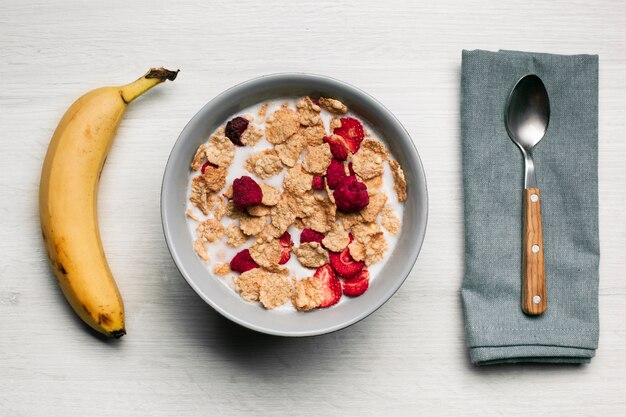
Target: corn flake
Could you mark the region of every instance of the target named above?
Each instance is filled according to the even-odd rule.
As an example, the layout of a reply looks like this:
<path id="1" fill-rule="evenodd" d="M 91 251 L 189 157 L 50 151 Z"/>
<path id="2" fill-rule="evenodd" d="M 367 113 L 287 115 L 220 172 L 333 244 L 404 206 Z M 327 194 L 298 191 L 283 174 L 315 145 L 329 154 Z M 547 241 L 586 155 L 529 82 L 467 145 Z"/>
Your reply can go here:
<path id="1" fill-rule="evenodd" d="M 204 245 L 204 241 L 200 239 L 196 239 L 194 242 L 194 249 L 201 259 L 209 263 L 210 259 L 208 251 Z"/>
<path id="2" fill-rule="evenodd" d="M 213 271 L 214 274 L 220 276 L 224 276 L 228 275 L 231 271 L 230 265 L 226 263 L 219 263 L 214 266 Z"/>
<path id="3" fill-rule="evenodd" d="M 205 144 L 201 144 L 197 149 L 191 164 L 191 169 L 195 171 L 199 170 L 206 161 L 206 157 L 205 152 L 206 147 Z"/>
<path id="4" fill-rule="evenodd" d="M 267 185 L 263 183 L 258 183 L 261 189 L 263 194 L 262 201 L 261 203 L 266 206 L 273 206 L 277 204 L 280 200 L 282 194 L 280 189 Z"/>
<path id="5" fill-rule="evenodd" d="M 293 167 L 297 162 L 299 158 L 302 151 L 306 148 L 307 144 L 306 139 L 302 136 L 298 135 L 294 135 L 285 142 L 275 145 L 274 148 L 278 156 L 284 165 L 288 167 Z"/>
<path id="6" fill-rule="evenodd" d="M 202 222 L 196 227 L 196 231 L 198 238 L 205 242 L 214 242 L 220 239 L 224 234 L 224 226 L 218 221 L 214 219 L 209 219 Z"/>
<path id="7" fill-rule="evenodd" d="M 299 117 L 300 124 L 304 126 L 313 126 L 317 125 L 321 123 L 321 118 L 319 114 L 321 110 L 319 106 L 312 102 L 312 100 L 308 97 L 303 97 L 297 101 L 296 106 Z"/>
<path id="8" fill-rule="evenodd" d="M 382 143 L 372 139 L 367 139 L 362 142 L 360 150 L 352 157 L 352 165 L 355 173 L 365 180 L 382 175 L 384 171 L 384 162 L 387 158 L 388 154 Z"/>
<path id="9" fill-rule="evenodd" d="M 245 131 L 241 135 L 240 139 L 241 143 L 245 146 L 254 146 L 260 141 L 263 136 L 263 131 L 253 125 L 249 124 Z"/>
<path id="10" fill-rule="evenodd" d="M 369 194 L 369 203 L 365 208 L 361 210 L 360 214 L 366 222 L 371 222 L 375 221 L 378 215 L 387 201 L 387 197 L 384 193 L 377 192 Z"/>

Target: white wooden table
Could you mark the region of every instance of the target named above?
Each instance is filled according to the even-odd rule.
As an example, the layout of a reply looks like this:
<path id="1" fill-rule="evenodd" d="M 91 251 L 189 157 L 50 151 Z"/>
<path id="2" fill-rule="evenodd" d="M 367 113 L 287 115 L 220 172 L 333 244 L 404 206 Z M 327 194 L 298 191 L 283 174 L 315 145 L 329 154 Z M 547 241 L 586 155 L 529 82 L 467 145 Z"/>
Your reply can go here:
<path id="1" fill-rule="evenodd" d="M 0 257 L 0 416 L 22 416 L 343 415 L 501 415 L 626 416 L 626 228 L 623 216 L 626 209 L 626 6 L 620 1 L 573 2 L 562 0 L 548 2 L 465 0 L 318 2 L 143 1 L 73 2 L 0 0 Z M 395 113 L 413 136 L 426 168 L 430 194 L 430 218 L 425 244 L 411 276 L 393 299 L 371 317 L 346 330 L 317 338 L 285 339 L 256 334 L 231 323 L 214 312 L 185 284 L 168 254 L 160 226 L 159 189 L 167 156 L 182 127 L 205 102 L 234 84 L 259 75 L 287 71 L 322 73 L 353 83 L 375 96 Z M 460 54 L 462 49 L 515 49 L 561 53 L 600 53 L 600 113 L 601 339 L 596 358 L 587 366 L 518 365 L 477 368 L 469 364 L 465 346 L 459 292 L 463 271 L 463 251 L 459 119 Z M 124 120 L 102 176 L 99 210 L 105 248 L 127 306 L 128 336 L 108 343 L 88 332 L 67 306 L 48 267 L 39 229 L 37 194 L 40 170 L 49 139 L 63 112 L 79 95 L 95 87 L 132 81 L 150 66 L 181 68 L 180 78 L 151 92 L 131 107 Z"/>

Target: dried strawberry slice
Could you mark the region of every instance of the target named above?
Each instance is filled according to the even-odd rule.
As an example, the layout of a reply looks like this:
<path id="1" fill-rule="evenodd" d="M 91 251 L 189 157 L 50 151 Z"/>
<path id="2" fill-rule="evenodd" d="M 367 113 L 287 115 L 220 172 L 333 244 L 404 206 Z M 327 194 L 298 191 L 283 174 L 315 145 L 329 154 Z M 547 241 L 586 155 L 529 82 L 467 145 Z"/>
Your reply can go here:
<path id="1" fill-rule="evenodd" d="M 237 253 L 230 262 L 230 266 L 231 270 L 242 273 L 247 271 L 258 267 L 258 265 L 252 258 L 248 249 L 246 249 Z"/>
<path id="2" fill-rule="evenodd" d="M 364 132 L 362 124 L 356 119 L 349 117 L 345 118 L 340 118 L 341 123 L 340 127 L 335 128 L 333 133 L 341 136 L 345 139 L 346 145 L 349 151 L 354 154 L 360 149 L 360 145 L 364 138 Z"/>
<path id="3" fill-rule="evenodd" d="M 282 248 L 279 264 L 284 264 L 289 261 L 292 247 L 293 247 L 293 243 L 290 235 L 287 231 L 279 238 L 279 242 Z"/>
<path id="4" fill-rule="evenodd" d="M 312 185 L 313 189 L 318 190 L 323 190 L 324 186 L 323 182 L 323 178 L 320 176 L 314 176 L 312 181 Z"/>
<path id="5" fill-rule="evenodd" d="M 322 283 L 322 294 L 323 292 L 322 300 L 319 307 L 323 308 L 332 306 L 338 303 L 342 294 L 342 288 L 341 283 L 328 263 L 317 269 L 314 275 Z"/>
<path id="6" fill-rule="evenodd" d="M 243 176 L 233 181 L 233 200 L 235 207 L 242 212 L 246 207 L 261 203 L 263 196 L 262 188 L 249 176 Z"/>
<path id="7" fill-rule="evenodd" d="M 328 183 L 328 187 L 333 190 L 338 187 L 342 180 L 346 178 L 346 176 L 343 162 L 337 159 L 333 158 L 327 169 L 326 178 Z"/>
<path id="8" fill-rule="evenodd" d="M 365 263 L 362 261 L 356 261 L 351 255 L 349 251 L 349 247 L 347 247 L 341 252 L 329 252 L 329 256 L 330 264 L 335 272 L 343 278 L 349 279 L 354 277 L 365 267 Z"/>
<path id="9" fill-rule="evenodd" d="M 343 161 L 347 160 L 348 153 L 348 149 L 346 144 L 342 137 L 338 137 L 338 135 L 334 135 L 332 136 L 325 136 L 323 139 L 324 142 L 329 144 L 332 155 L 337 159 Z"/>
<path id="10" fill-rule="evenodd" d="M 321 243 L 325 236 L 321 233 L 313 230 L 311 229 L 306 228 L 302 230 L 300 237 L 300 244 L 306 243 L 309 242 L 317 242 L 321 244 Z"/>
<path id="11" fill-rule="evenodd" d="M 365 267 L 360 273 L 353 278 L 344 280 L 342 282 L 343 290 L 343 294 L 352 297 L 356 297 L 363 294 L 367 290 L 369 286 L 369 279 L 370 275 L 368 270 Z"/>
<path id="12" fill-rule="evenodd" d="M 242 117 L 238 116 L 229 121 L 226 125 L 225 130 L 225 136 L 229 138 L 234 145 L 240 146 L 244 146 L 241 140 L 241 136 L 247 128 L 249 123 L 248 120 Z"/>

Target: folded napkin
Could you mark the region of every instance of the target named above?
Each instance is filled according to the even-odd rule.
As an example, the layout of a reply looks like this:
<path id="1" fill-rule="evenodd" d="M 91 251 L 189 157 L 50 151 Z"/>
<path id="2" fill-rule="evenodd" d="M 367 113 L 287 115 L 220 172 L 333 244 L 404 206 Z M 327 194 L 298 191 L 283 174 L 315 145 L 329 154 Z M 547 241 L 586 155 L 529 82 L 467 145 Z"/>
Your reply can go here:
<path id="1" fill-rule="evenodd" d="M 519 362 L 587 363 L 594 356 L 598 341 L 598 288 L 599 272 L 597 144 L 598 120 L 598 55 L 567 56 L 506 51 L 492 52 L 462 51 L 461 118 L 465 227 L 465 273 L 462 289 L 466 336 L 472 362 L 480 365 Z M 521 76 L 536 73 L 543 81 L 549 94 L 551 113 L 548 131 L 533 153 L 538 184 L 541 190 L 544 249 L 548 310 L 541 316 L 526 316 L 521 309 L 522 239 L 522 195 L 524 170 L 522 153 L 508 137 L 504 124 L 504 106 L 509 93 Z"/>

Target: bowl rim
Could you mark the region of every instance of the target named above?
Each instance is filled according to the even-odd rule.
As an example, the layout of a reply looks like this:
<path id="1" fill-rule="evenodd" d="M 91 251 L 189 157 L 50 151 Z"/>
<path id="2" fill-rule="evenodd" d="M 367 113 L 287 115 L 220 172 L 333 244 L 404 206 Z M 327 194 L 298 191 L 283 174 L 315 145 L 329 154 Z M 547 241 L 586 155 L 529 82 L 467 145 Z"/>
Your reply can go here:
<path id="1" fill-rule="evenodd" d="M 428 185 L 422 160 L 410 135 L 404 126 L 392 112 L 378 100 L 361 89 L 351 84 L 335 78 L 323 75 L 303 72 L 281 72 L 262 75 L 238 83 L 221 92 L 202 106 L 184 126 L 173 145 L 164 168 L 160 192 L 160 210 L 162 229 L 168 250 L 179 272 L 194 292 L 222 316 L 244 327 L 258 332 L 276 336 L 291 337 L 304 337 L 321 335 L 331 333 L 348 327 L 368 317 L 385 304 L 399 289 L 407 279 L 414 266 L 421 251 L 427 230 L 429 213 Z M 168 174 L 171 170 L 171 160 L 176 149 L 183 139 L 183 135 L 190 126 L 204 111 L 208 107 L 239 90 L 243 90 L 250 85 L 270 79 L 290 78 L 295 77 L 335 83 L 352 90 L 358 94 L 366 96 L 370 100 L 378 107 L 377 111 L 383 111 L 405 134 L 417 163 L 424 185 L 424 194 L 423 199 L 425 206 L 424 215 L 418 221 L 423 222 L 423 227 L 417 238 L 417 246 L 411 257 L 407 258 L 401 273 L 404 276 L 374 303 L 363 309 L 361 313 L 349 319 L 341 321 L 334 325 L 314 331 L 288 331 L 269 328 L 252 323 L 242 319 L 216 303 L 197 286 L 191 277 L 180 257 L 170 231 L 172 226 L 166 213 L 167 207 L 165 190 Z"/>

